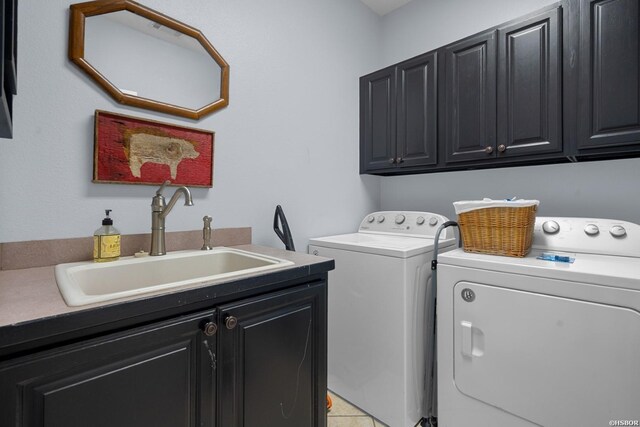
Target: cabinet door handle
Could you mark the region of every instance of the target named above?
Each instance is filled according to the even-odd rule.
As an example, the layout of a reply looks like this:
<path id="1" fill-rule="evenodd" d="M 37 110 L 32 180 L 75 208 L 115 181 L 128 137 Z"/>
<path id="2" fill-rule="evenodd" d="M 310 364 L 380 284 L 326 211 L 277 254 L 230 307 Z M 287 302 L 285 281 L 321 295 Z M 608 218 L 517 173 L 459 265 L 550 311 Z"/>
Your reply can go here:
<path id="1" fill-rule="evenodd" d="M 485 150 L 484 148 L 485 153 L 490 154 L 494 151 L 493 147 L 491 146 L 486 146 Z"/>
<path id="2" fill-rule="evenodd" d="M 235 328 L 237 324 L 237 318 L 231 315 L 227 315 L 225 318 L 224 322 L 227 329 L 231 330 Z"/>
<path id="3" fill-rule="evenodd" d="M 205 323 L 202 327 L 202 329 L 203 333 L 207 336 L 212 336 L 216 334 L 218 328 L 215 322 L 210 321 Z"/>
<path id="4" fill-rule="evenodd" d="M 398 157 L 396 160 L 396 164 L 400 164 L 404 162 L 404 159 L 402 157 Z"/>
<path id="5" fill-rule="evenodd" d="M 395 163 L 395 159 L 393 158 L 389 158 L 389 160 L 388 160 L 390 164 L 394 164 Z"/>
<path id="6" fill-rule="evenodd" d="M 501 153 L 506 151 L 506 146 L 503 144 L 502 144 L 498 146 L 498 151 L 501 152 Z"/>

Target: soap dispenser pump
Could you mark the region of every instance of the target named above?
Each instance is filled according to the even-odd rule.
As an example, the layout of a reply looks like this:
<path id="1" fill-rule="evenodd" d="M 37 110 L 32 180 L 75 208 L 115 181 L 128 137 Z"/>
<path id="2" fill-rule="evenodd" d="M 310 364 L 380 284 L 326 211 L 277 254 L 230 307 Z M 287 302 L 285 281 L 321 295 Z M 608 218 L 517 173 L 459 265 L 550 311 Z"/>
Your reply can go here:
<path id="1" fill-rule="evenodd" d="M 121 237 L 120 233 L 113 225 L 113 220 L 109 216 L 111 209 L 105 210 L 106 216 L 102 221 L 102 227 L 95 231 L 94 236 L 94 246 L 93 257 L 95 262 L 99 262 L 114 261 L 119 259 L 121 251 Z"/>

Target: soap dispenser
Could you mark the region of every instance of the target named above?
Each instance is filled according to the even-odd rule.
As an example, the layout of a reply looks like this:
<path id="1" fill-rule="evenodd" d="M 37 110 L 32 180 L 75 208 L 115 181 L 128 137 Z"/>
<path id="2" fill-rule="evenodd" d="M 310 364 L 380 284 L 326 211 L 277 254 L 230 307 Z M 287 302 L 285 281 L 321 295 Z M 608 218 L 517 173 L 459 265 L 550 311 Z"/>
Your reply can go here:
<path id="1" fill-rule="evenodd" d="M 94 246 L 93 257 L 95 262 L 99 262 L 114 261 L 119 259 L 121 251 L 121 237 L 120 233 L 113 225 L 113 221 L 109 216 L 111 209 L 105 210 L 106 216 L 102 222 L 102 227 L 95 231 L 94 236 Z"/>

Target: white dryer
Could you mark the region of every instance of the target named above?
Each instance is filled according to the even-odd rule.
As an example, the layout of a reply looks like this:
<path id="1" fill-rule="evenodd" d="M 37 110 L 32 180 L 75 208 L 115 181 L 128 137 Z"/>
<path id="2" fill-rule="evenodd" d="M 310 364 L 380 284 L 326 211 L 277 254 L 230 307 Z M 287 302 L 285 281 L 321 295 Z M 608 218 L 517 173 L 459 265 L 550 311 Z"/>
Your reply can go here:
<path id="1" fill-rule="evenodd" d="M 433 313 L 427 313 L 425 301 L 429 295 L 434 296 L 430 284 L 431 272 L 430 263 L 433 256 L 435 232 L 448 218 L 427 212 L 394 212 L 374 212 L 364 217 L 357 233 L 310 239 L 309 253 L 335 259 L 335 270 L 329 273 L 328 306 L 328 388 L 390 426 L 397 427 L 412 426 L 424 416 L 425 392 L 431 373 L 425 371 L 425 348 L 432 343 L 433 324 L 427 324 Z M 452 229 L 448 227 L 440 235 L 439 252 L 453 247 L 455 240 Z"/>
<path id="2" fill-rule="evenodd" d="M 640 422 L 640 226 L 623 221 L 577 218 L 538 218 L 535 227 L 533 249 L 527 257 L 519 258 L 474 254 L 458 249 L 439 256 L 437 297 L 438 397 L 438 424 L 444 427 L 544 427 L 634 425 Z M 544 251 L 551 260 L 537 259 Z"/>

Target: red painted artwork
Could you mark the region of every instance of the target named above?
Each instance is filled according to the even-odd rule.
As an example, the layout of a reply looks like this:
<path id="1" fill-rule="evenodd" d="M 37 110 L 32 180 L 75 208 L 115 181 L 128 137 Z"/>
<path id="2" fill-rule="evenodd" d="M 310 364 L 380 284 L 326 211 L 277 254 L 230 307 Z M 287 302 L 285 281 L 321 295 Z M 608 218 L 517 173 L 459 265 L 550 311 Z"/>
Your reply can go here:
<path id="1" fill-rule="evenodd" d="M 104 183 L 117 183 L 159 185 L 169 179 L 172 184 L 199 187 L 213 187 L 213 162 L 214 132 L 184 127 L 96 110 L 95 116 L 94 169 L 93 182 Z"/>

